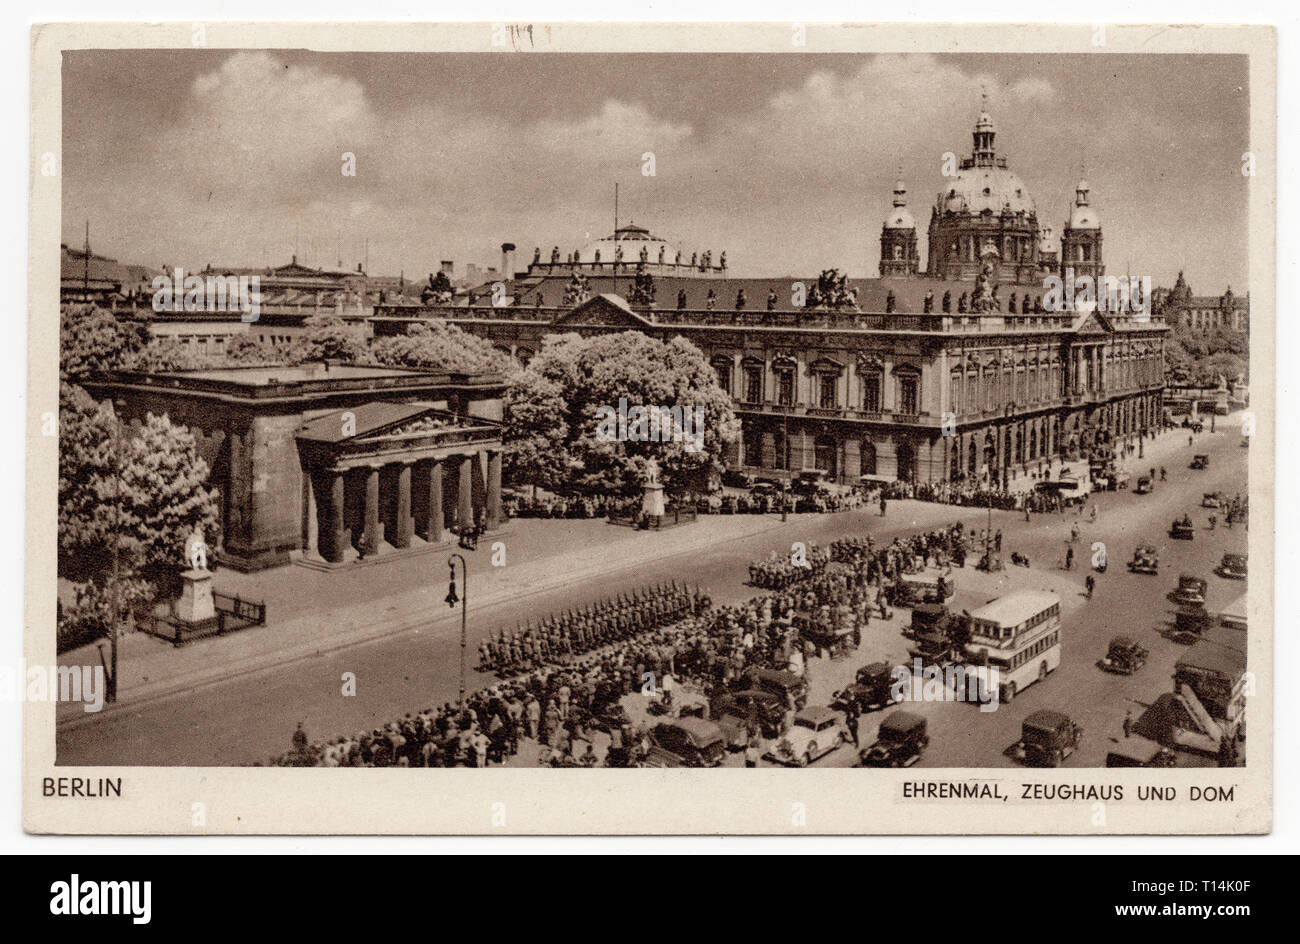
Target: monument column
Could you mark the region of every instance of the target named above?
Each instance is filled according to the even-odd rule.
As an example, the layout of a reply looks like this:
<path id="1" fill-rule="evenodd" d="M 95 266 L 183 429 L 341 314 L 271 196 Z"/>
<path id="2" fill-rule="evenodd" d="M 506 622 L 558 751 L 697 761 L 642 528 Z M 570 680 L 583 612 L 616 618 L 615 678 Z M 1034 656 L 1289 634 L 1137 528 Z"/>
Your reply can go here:
<path id="1" fill-rule="evenodd" d="M 383 541 L 383 527 L 380 521 L 379 511 L 380 471 L 379 467 L 370 467 L 367 472 L 365 487 L 365 508 L 363 548 L 366 555 L 378 555 Z"/>
<path id="2" fill-rule="evenodd" d="M 487 495 L 486 524 L 487 528 L 494 529 L 500 526 L 503 517 L 502 510 L 501 480 L 502 470 L 502 453 L 500 449 L 489 450 L 488 457 Z"/>

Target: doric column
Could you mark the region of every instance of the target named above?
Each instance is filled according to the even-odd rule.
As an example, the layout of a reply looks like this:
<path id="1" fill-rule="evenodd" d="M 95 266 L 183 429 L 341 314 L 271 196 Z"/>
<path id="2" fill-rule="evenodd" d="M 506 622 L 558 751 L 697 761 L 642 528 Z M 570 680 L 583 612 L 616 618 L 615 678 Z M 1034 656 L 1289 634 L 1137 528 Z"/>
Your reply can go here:
<path id="1" fill-rule="evenodd" d="M 474 525 L 474 519 L 472 477 L 472 464 L 474 457 L 470 456 L 460 456 L 459 461 L 457 525 L 463 529 L 472 529 Z"/>
<path id="2" fill-rule="evenodd" d="M 351 539 L 350 531 L 344 527 L 344 478 L 342 473 L 335 469 L 312 474 L 312 486 L 315 491 L 318 517 L 317 550 L 323 559 L 332 563 L 343 562 L 345 550 Z"/>
<path id="3" fill-rule="evenodd" d="M 411 464 L 402 462 L 396 475 L 395 532 L 388 539 L 395 548 L 409 548 L 414 528 L 411 512 Z"/>
<path id="4" fill-rule="evenodd" d="M 365 486 L 365 518 L 363 548 L 366 555 L 378 555 L 384 539 L 383 528 L 379 513 L 380 479 L 380 469 L 376 467 L 368 468 Z"/>
<path id="5" fill-rule="evenodd" d="M 427 501 L 420 525 L 420 535 L 429 543 L 441 542 L 444 525 L 443 516 L 443 461 L 433 459 L 429 464 L 429 476 L 427 480 L 419 479 L 424 490 L 423 494 Z"/>
<path id="6" fill-rule="evenodd" d="M 490 530 L 500 526 L 503 517 L 502 510 L 501 482 L 502 466 L 502 453 L 499 449 L 489 450 L 488 458 L 486 525 Z"/>

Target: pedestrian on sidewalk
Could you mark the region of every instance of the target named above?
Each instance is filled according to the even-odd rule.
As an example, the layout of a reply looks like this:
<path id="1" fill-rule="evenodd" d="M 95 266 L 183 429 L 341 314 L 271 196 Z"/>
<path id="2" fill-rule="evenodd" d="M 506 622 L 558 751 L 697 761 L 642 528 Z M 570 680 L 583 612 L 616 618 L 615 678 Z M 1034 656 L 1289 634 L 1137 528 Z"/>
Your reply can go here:
<path id="1" fill-rule="evenodd" d="M 1086 578 L 1085 584 L 1086 586 L 1086 597 L 1089 601 L 1092 599 L 1095 587 L 1095 579 L 1091 573 Z"/>
<path id="2" fill-rule="evenodd" d="M 1123 729 L 1124 737 L 1129 739 L 1134 725 L 1134 721 L 1131 709 L 1130 710 L 1126 712 L 1123 722 Z"/>
<path id="3" fill-rule="evenodd" d="M 1074 554 L 1073 547 L 1067 547 L 1065 559 L 1065 568 L 1067 571 L 1072 569 Z"/>

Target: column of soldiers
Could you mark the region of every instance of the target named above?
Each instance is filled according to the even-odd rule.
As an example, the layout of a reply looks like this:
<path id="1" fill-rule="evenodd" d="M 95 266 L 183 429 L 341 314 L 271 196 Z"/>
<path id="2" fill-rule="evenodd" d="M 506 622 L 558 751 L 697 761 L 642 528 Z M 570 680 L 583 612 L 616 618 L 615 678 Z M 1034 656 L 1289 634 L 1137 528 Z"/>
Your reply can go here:
<path id="1" fill-rule="evenodd" d="M 695 614 L 708 603 L 697 587 L 691 590 L 674 582 L 670 585 L 658 585 L 547 617 L 535 626 L 530 621 L 527 626 L 499 632 L 479 646 L 479 669 L 506 676 L 565 661 L 616 642 L 639 636 Z"/>

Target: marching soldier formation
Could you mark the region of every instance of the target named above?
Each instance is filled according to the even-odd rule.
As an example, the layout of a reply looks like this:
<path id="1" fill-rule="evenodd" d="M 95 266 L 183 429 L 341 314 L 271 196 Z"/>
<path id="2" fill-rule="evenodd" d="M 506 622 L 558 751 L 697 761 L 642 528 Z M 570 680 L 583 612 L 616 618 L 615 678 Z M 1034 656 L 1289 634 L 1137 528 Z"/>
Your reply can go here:
<path id="1" fill-rule="evenodd" d="M 564 661 L 607 645 L 641 635 L 699 612 L 708 604 L 700 589 L 689 590 L 673 581 L 671 585 L 658 585 L 546 618 L 537 625 L 498 632 L 495 638 L 484 641 L 479 648 L 479 669 L 507 676 Z"/>

